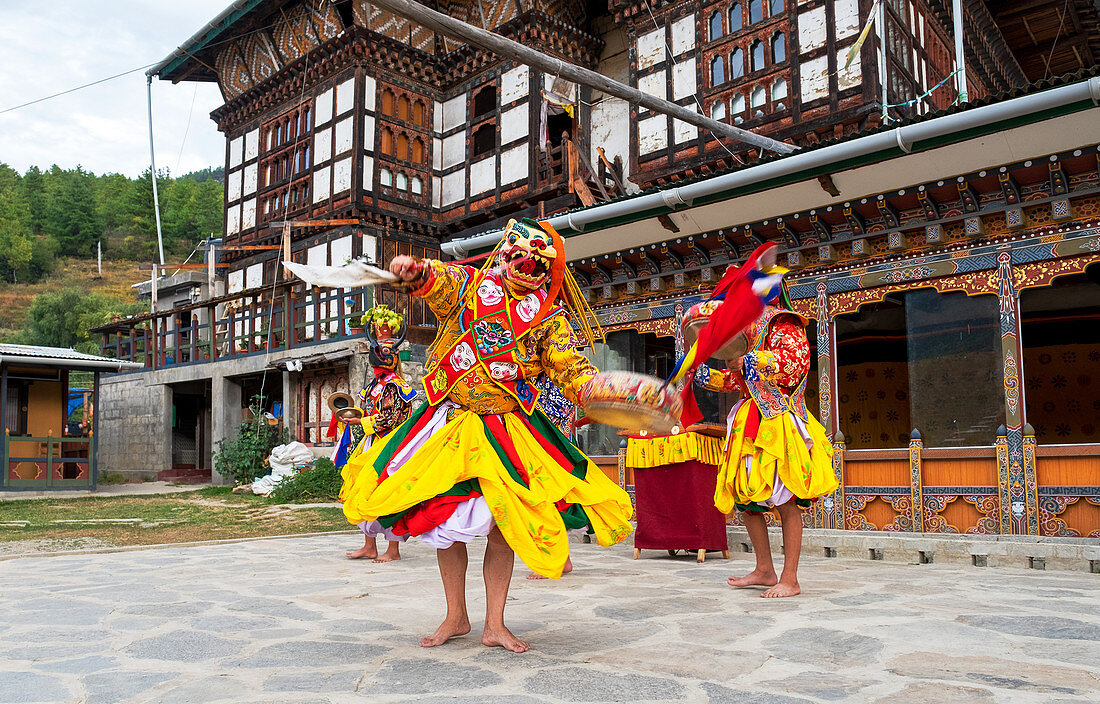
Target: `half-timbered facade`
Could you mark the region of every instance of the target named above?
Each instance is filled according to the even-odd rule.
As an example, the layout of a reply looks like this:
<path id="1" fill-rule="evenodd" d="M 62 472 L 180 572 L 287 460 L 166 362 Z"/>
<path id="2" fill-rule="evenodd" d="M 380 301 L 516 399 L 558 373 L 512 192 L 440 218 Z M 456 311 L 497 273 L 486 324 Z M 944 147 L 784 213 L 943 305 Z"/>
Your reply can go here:
<path id="1" fill-rule="evenodd" d="M 357 384 L 357 361 L 349 354 L 347 317 L 377 297 L 406 312 L 420 343 L 432 335 L 430 312 L 393 291 L 319 291 L 278 278 L 282 221 L 308 222 L 292 229 L 292 257 L 313 264 L 337 264 L 359 256 L 385 262 L 399 252 L 460 257 L 479 250 L 508 215 L 546 215 L 567 238 L 571 265 L 609 335 L 592 353 L 601 367 L 666 375 L 677 355 L 677 315 L 706 294 L 723 271 L 762 241 L 780 242 L 798 308 L 810 318 L 814 363 L 808 393 L 835 441 L 842 488 L 807 518 L 817 526 L 856 529 L 1062 535 L 1100 534 L 1100 404 L 1091 365 L 1100 354 L 1096 228 L 1100 198 L 1096 10 L 1087 0 L 1065 3 L 1066 25 L 1050 22 L 1052 3 L 965 2 L 966 105 L 960 103 L 948 0 L 688 0 L 611 0 L 605 10 L 581 3 L 436 3 L 438 9 L 716 118 L 796 144 L 797 153 L 780 158 L 455 42 L 374 8 L 369 2 L 239 2 L 157 70 L 162 79 L 218 81 L 227 102 L 212 115 L 226 135 L 226 295 L 103 330 L 108 352 L 147 362 L 146 380 L 179 394 L 210 394 L 215 437 L 224 437 L 250 394 L 281 390 L 286 423 L 308 441 L 322 443 L 323 397 Z M 629 468 L 614 469 L 619 437 L 589 425 L 580 442 L 629 485 Z M 717 420 L 729 401 L 709 396 L 703 406 Z M 876 26 L 861 46 L 858 36 L 878 6 Z M 1074 79 L 1043 80 L 1083 69 Z"/>

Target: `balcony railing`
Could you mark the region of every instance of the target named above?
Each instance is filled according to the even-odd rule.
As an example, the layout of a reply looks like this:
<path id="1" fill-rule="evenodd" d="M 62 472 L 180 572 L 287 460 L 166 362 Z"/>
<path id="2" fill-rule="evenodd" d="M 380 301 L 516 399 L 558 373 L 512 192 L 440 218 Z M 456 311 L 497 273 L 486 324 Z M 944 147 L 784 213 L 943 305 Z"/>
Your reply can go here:
<path id="1" fill-rule="evenodd" d="M 374 303 L 372 287 L 349 289 L 313 288 L 299 281 L 287 281 L 239 292 L 178 308 L 113 322 L 92 331 L 102 336 L 101 351 L 104 356 L 143 363 L 147 370 L 206 362 L 315 345 L 360 335 L 358 316 Z M 435 322 L 422 307 L 404 314 L 412 329 L 434 328 Z"/>

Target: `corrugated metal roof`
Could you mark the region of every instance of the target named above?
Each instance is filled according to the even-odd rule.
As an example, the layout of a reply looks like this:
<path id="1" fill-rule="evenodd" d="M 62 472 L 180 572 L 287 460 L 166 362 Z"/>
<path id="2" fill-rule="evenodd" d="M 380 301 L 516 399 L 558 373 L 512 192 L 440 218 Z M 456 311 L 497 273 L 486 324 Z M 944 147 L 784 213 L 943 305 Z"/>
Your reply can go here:
<path id="1" fill-rule="evenodd" d="M 133 363 L 105 357 L 80 353 L 71 348 L 62 348 L 4 343 L 0 343 L 0 362 L 6 357 L 31 357 L 63 365 L 67 362 L 80 362 L 82 366 L 100 366 L 106 369 L 116 369 L 133 365 Z"/>

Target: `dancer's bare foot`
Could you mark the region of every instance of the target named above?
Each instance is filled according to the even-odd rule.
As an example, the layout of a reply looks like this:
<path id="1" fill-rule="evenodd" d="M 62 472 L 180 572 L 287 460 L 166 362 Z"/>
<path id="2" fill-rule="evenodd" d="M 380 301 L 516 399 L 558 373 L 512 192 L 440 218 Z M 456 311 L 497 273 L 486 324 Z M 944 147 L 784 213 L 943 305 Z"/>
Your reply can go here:
<path id="1" fill-rule="evenodd" d="M 760 596 L 764 598 L 778 598 L 794 596 L 800 594 L 800 587 L 797 581 L 789 583 L 782 581 L 761 593 Z"/>
<path id="2" fill-rule="evenodd" d="M 525 578 L 529 580 L 540 580 L 547 579 L 547 577 L 532 571 Z M 573 570 L 573 566 L 569 557 L 567 560 L 563 568 L 562 573 L 563 576 Z"/>
<path id="3" fill-rule="evenodd" d="M 384 554 L 373 559 L 373 563 L 384 563 L 392 561 L 397 561 L 401 559 L 398 546 L 400 544 L 391 542 L 390 545 Z"/>
<path id="4" fill-rule="evenodd" d="M 420 647 L 432 647 L 440 645 L 444 643 L 451 638 L 468 634 L 471 630 L 471 626 L 468 618 L 463 617 L 462 619 L 454 622 L 445 620 L 431 636 L 425 637 L 420 640 Z"/>
<path id="5" fill-rule="evenodd" d="M 742 577 L 730 577 L 726 580 L 730 586 L 741 588 L 751 586 L 765 586 L 772 587 L 778 583 L 778 578 L 774 571 L 765 571 L 756 570 Z"/>
<path id="6" fill-rule="evenodd" d="M 365 546 L 358 550 L 351 552 L 346 552 L 345 554 L 348 559 L 361 559 L 365 558 L 372 559 L 377 557 L 377 548 L 372 546 L 371 547 Z"/>
<path id="7" fill-rule="evenodd" d="M 528 651 L 530 647 L 529 643 L 518 639 L 505 627 L 492 628 L 486 626 L 481 640 L 482 644 L 489 646 L 499 646 L 513 652 L 520 653 Z"/>

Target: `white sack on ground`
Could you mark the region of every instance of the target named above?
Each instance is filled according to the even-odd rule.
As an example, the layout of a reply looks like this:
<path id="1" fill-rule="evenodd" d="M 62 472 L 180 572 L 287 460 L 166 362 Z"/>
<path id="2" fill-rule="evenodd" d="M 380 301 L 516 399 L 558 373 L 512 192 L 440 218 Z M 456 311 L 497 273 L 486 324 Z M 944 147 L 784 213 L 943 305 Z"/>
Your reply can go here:
<path id="1" fill-rule="evenodd" d="M 275 486 L 285 478 L 294 474 L 301 468 L 311 463 L 314 459 L 313 454 L 309 448 L 300 442 L 295 441 L 290 443 L 273 447 L 269 459 L 271 473 L 253 482 L 252 487 L 253 493 L 259 495 L 267 495 L 273 490 Z"/>

